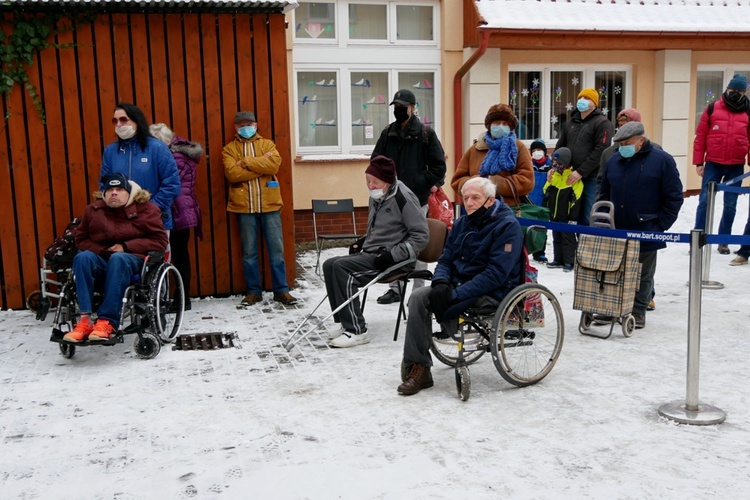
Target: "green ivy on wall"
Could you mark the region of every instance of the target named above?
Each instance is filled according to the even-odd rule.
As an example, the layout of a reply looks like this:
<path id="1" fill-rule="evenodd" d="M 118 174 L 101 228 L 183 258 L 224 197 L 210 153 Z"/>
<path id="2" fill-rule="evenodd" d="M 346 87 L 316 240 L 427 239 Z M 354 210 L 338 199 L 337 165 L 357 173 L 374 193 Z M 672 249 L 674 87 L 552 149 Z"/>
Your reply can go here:
<path id="1" fill-rule="evenodd" d="M 29 13 L 14 11 L 11 16 L 0 18 L 0 74 L 0 93 L 7 99 L 16 85 L 22 87 L 28 94 L 42 122 L 46 124 L 46 117 L 42 101 L 36 87 L 29 80 L 28 70 L 34 62 L 34 54 L 51 46 L 57 48 L 71 48 L 76 44 L 58 44 L 53 41 L 58 34 L 70 31 L 83 24 L 92 22 L 95 16 L 86 14 L 46 13 Z M 10 112 L 8 108 L 4 119 L 5 123 L 10 118 Z"/>

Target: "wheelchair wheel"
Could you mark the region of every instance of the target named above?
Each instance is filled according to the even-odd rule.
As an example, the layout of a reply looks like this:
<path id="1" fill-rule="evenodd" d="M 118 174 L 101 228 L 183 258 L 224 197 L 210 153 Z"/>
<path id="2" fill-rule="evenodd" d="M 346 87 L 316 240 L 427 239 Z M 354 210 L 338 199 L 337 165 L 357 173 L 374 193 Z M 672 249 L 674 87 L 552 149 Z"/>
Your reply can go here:
<path id="1" fill-rule="evenodd" d="M 144 333 L 139 336 L 137 335 L 134 341 L 134 349 L 139 358 L 144 359 L 151 359 L 155 357 L 159 354 L 162 345 L 156 335 L 149 333 Z"/>
<path id="2" fill-rule="evenodd" d="M 471 383 L 469 371 L 468 367 L 464 366 L 456 367 L 455 372 L 456 385 L 457 389 L 458 397 L 463 401 L 467 401 L 470 396 L 470 387 Z"/>
<path id="3" fill-rule="evenodd" d="M 520 387 L 531 385 L 540 381 L 552 370 L 559 356 L 563 344 L 564 334 L 564 320 L 560 305 L 555 296 L 544 286 L 532 282 L 513 289 L 502 301 L 494 318 L 490 346 L 493 360 L 498 371 L 507 382 Z"/>
<path id="4" fill-rule="evenodd" d="M 59 345 L 59 349 L 62 356 L 68 359 L 72 358 L 74 355 L 76 351 L 76 347 L 73 345 L 65 343 L 60 343 Z"/>
<path id="5" fill-rule="evenodd" d="M 43 299 L 41 290 L 36 290 L 27 296 L 26 301 L 26 306 L 32 313 L 36 314 L 40 311 L 41 303 Z"/>
<path id="6" fill-rule="evenodd" d="M 455 368 L 458 357 L 458 343 L 449 336 L 442 336 L 433 334 L 430 340 L 430 350 L 435 357 L 443 364 Z M 464 322 L 458 325 L 458 329 L 464 329 L 464 343 L 467 345 L 475 345 L 485 341 L 480 333 L 475 330 L 468 323 Z M 476 351 L 464 352 L 464 362 L 467 366 L 473 364 L 487 352 L 484 348 Z"/>
<path id="7" fill-rule="evenodd" d="M 180 330 L 184 311 L 184 293 L 183 284 L 179 273 L 175 267 L 165 262 L 154 273 L 150 284 L 149 299 L 149 323 L 152 331 L 162 343 L 171 343 Z"/>

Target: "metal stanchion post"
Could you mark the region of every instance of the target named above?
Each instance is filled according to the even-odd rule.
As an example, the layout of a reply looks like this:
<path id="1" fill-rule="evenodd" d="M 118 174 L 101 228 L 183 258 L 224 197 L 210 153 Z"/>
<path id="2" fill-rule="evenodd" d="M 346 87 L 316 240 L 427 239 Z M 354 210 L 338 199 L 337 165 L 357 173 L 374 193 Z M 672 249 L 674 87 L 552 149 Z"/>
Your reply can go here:
<path id="1" fill-rule="evenodd" d="M 724 289 L 724 284 L 717 281 L 711 281 L 709 277 L 711 261 L 711 253 L 712 249 L 711 245 L 703 245 L 703 256 L 702 287 L 708 289 Z M 716 182 L 709 182 L 707 186 L 708 188 L 705 230 L 706 234 L 712 234 L 716 194 Z"/>
<path id="2" fill-rule="evenodd" d="M 680 423 L 699 425 L 709 425 L 722 423 L 726 417 L 725 412 L 713 406 L 699 403 L 699 372 L 700 348 L 701 296 L 702 291 L 701 282 L 701 247 L 703 235 L 703 230 L 692 230 L 690 244 L 690 272 L 687 367 L 686 400 L 662 405 L 659 409 L 659 414 L 665 417 Z"/>

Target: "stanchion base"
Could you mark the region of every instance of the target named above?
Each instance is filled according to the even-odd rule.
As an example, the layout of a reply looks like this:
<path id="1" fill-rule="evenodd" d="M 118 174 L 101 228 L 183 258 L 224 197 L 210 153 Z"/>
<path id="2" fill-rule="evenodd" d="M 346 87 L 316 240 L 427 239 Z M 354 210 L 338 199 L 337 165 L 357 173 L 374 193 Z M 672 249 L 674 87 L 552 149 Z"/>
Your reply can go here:
<path id="1" fill-rule="evenodd" d="M 702 289 L 706 289 L 717 290 L 725 288 L 725 286 L 722 282 L 712 281 L 702 281 Z M 690 286 L 690 282 L 686 282 L 686 286 Z"/>
<path id="2" fill-rule="evenodd" d="M 712 425 L 722 423 L 726 418 L 726 413 L 722 410 L 713 406 L 705 404 L 699 404 L 697 411 L 687 410 L 685 401 L 675 401 L 675 402 L 662 405 L 659 409 L 659 414 L 669 419 L 683 424 L 698 425 Z"/>

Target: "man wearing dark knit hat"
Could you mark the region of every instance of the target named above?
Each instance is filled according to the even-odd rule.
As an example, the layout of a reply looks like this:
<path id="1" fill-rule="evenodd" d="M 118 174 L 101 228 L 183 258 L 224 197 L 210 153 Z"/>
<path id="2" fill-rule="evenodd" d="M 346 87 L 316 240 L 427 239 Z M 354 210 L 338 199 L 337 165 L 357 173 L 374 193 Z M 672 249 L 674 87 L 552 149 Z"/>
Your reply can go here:
<path id="1" fill-rule="evenodd" d="M 394 161 L 384 156 L 373 157 L 364 173 L 370 198 L 368 224 L 365 236 L 352 245 L 348 256 L 333 257 L 324 262 L 323 269 L 325 283 L 331 310 L 335 309 L 357 293 L 358 288 L 367 284 L 381 272 L 401 262 L 406 262 L 401 269 L 408 270 L 414 269 L 417 255 L 427 244 L 429 237 L 427 223 L 416 195 L 397 178 Z M 358 298 L 334 315 L 334 321 L 341 324 L 341 329 L 328 338 L 332 347 L 349 347 L 369 343 L 370 338 Z"/>
<path id="2" fill-rule="evenodd" d="M 371 154 L 371 159 L 381 155 L 393 160 L 399 180 L 405 184 L 417 197 L 424 214 L 427 215 L 427 204 L 430 193 L 436 191 L 444 182 L 446 170 L 445 153 L 435 131 L 422 123 L 416 113 L 417 105 L 414 93 L 408 89 L 401 89 L 396 92 L 390 105 L 394 106 L 393 112 L 395 120 L 384 128 Z M 384 304 L 399 302 L 398 285 L 394 283 L 388 292 L 378 298 L 378 302 Z M 423 280 L 414 280 L 413 289 L 423 286 Z M 417 269 L 426 269 L 426 264 L 419 262 Z"/>
<path id="3" fill-rule="evenodd" d="M 597 189 L 597 175 L 599 168 L 599 164 L 603 151 L 610 146 L 614 127 L 603 112 L 599 109 L 599 93 L 593 88 L 585 88 L 579 92 L 576 104 L 576 109 L 566 123 L 556 144 L 555 149 L 566 147 L 570 149 L 572 154 L 571 164 L 573 171 L 567 178 L 568 185 L 573 185 L 579 180 L 583 180 L 583 192 L 578 222 L 582 225 L 588 225 L 590 212 L 596 197 Z"/>
<path id="4" fill-rule="evenodd" d="M 704 111 L 696 128 L 693 149 L 693 163 L 696 167 L 696 173 L 702 177 L 701 191 L 696 212 L 695 229 L 706 229 L 708 186 L 710 182 L 721 182 L 736 178 L 744 173 L 744 165 L 750 160 L 748 148 L 750 141 L 750 106 L 747 95 L 748 84 L 747 77 L 737 73 L 730 81 L 720 99 L 709 104 Z M 718 234 L 731 234 L 732 226 L 735 218 L 738 193 L 724 191 L 722 216 L 718 229 Z M 718 245 L 717 251 L 722 254 L 730 254 L 728 245 Z M 735 265 L 747 263 L 747 257 L 733 261 Z M 748 253 L 745 247 L 740 255 Z"/>

